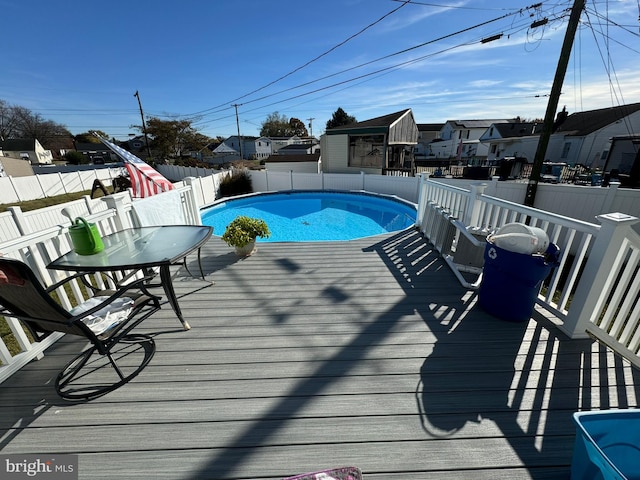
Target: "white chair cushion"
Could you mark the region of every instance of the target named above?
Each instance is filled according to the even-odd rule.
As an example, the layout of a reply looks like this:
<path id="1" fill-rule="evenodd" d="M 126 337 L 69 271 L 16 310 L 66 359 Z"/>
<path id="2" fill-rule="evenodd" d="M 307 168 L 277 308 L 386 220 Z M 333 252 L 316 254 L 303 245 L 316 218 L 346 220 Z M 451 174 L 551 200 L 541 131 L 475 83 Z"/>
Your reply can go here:
<path id="1" fill-rule="evenodd" d="M 119 323 L 127 319 L 134 305 L 134 300 L 128 297 L 120 297 L 93 314 L 86 317 L 83 321 L 97 336 L 114 327 Z M 91 298 L 70 310 L 70 313 L 75 316 L 83 313 L 107 300 L 109 297 L 101 296 L 97 296 Z"/>

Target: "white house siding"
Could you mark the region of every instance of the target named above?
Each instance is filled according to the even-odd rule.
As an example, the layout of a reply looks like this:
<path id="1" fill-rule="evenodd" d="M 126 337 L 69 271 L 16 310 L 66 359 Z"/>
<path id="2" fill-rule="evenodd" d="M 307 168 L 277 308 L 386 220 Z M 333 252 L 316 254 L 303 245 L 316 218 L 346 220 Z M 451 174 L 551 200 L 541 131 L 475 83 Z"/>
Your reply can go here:
<path id="1" fill-rule="evenodd" d="M 488 143 L 489 152 L 488 150 L 487 160 L 496 160 L 505 157 L 525 157 L 529 162 L 533 161 L 537 147 L 539 138 L 537 135 L 532 137 L 515 137 L 503 139 L 496 139 Z M 493 145 L 497 146 L 494 153 L 493 149 Z"/>
<path id="2" fill-rule="evenodd" d="M 563 162 L 570 164 L 580 164 L 594 168 L 602 168 L 604 164 L 603 153 L 608 146 L 609 139 L 614 136 L 626 135 L 640 131 L 640 110 L 626 117 L 622 120 L 608 125 L 586 136 L 575 136 L 559 133 L 551 135 L 544 161 Z M 510 151 L 533 153 L 525 155 L 531 163 L 534 159 L 539 137 L 523 137 L 514 140 L 510 147 Z M 500 156 L 510 156 L 507 152 Z"/>

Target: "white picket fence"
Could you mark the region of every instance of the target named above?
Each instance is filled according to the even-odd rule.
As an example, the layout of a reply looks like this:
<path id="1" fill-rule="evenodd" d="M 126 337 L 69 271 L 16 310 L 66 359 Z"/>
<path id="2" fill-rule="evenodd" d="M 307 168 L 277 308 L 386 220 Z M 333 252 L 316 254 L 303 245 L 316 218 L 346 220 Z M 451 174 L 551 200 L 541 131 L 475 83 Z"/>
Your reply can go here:
<path id="1" fill-rule="evenodd" d="M 568 336 L 575 338 L 594 335 L 634 363 L 640 366 L 639 290 L 640 238 L 631 228 L 639 219 L 628 215 L 616 214 L 600 215 L 596 224 L 530 208 L 485 194 L 492 184 L 477 183 L 466 189 L 431 180 L 426 177 L 412 178 L 359 174 L 313 174 L 286 172 L 251 171 L 253 191 L 302 190 L 361 190 L 397 196 L 418 205 L 417 226 L 437 247 L 451 265 L 455 267 L 452 247 L 471 226 L 480 232 L 486 232 L 512 221 L 528 222 L 545 230 L 562 251 L 560 262 L 545 290 L 538 296 L 538 303 Z M 30 212 L 23 212 L 16 206 L 0 216 L 0 253 L 28 262 L 47 286 L 57 281 L 63 273 L 46 270 L 48 263 L 71 249 L 68 233 L 70 222 L 60 211 L 66 207 L 75 215 L 96 223 L 102 234 L 107 234 L 135 224 L 135 216 L 131 215 L 132 199 L 128 191 L 99 199 L 86 198 L 66 204 Z M 200 208 L 215 203 L 222 178 L 230 173 L 223 172 L 201 177 L 189 177 L 175 184 L 182 195 L 183 208 L 193 223 L 200 223 Z M 0 341 L 0 382 L 31 360 L 38 357 L 57 336 L 52 337 L 42 344 L 31 344 L 17 321 L 9 319 L 9 324 L 24 352 L 14 356 L 10 355 L 5 345 Z M 82 300 L 82 290 L 77 286 L 69 299 L 65 292 L 59 292 L 65 307 Z M 160 170 L 167 178 L 177 178 L 176 170 L 166 171 Z M 458 234 L 442 235 L 454 231 Z"/>

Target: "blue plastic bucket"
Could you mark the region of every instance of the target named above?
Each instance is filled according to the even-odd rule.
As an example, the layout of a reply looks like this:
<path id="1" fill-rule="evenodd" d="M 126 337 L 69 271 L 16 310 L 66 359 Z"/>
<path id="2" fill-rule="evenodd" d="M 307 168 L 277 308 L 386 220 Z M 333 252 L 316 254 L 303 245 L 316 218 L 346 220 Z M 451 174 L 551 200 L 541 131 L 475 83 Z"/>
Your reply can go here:
<path id="1" fill-rule="evenodd" d="M 518 322 L 528 321 L 531 317 L 542 282 L 549 274 L 554 266 L 558 265 L 559 250 L 556 245 L 550 244 L 544 254 L 535 254 L 531 255 L 513 252 L 501 248 L 490 242 L 487 242 L 484 255 L 483 277 L 478 294 L 479 305 L 487 312 L 503 320 Z"/>
<path id="2" fill-rule="evenodd" d="M 571 480 L 585 479 L 626 480 L 640 479 L 640 410 L 634 409 L 627 410 L 612 410 L 574 413 L 573 418 L 576 425 L 576 435 L 571 470 Z"/>

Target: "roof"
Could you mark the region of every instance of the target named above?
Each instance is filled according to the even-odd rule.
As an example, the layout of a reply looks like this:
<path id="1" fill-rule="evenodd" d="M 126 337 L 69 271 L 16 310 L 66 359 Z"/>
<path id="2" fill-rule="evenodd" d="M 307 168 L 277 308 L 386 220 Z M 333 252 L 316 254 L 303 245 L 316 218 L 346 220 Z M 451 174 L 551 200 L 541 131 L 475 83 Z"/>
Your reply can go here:
<path id="1" fill-rule="evenodd" d="M 315 144 L 307 143 L 302 143 L 300 144 L 291 144 L 280 148 L 279 151 L 296 150 L 307 150 L 316 146 Z"/>
<path id="2" fill-rule="evenodd" d="M 482 128 L 488 128 L 494 124 L 508 123 L 511 122 L 507 119 L 478 119 L 474 120 L 451 120 L 446 123 L 451 123 L 458 127 L 463 128 L 471 129 Z"/>
<path id="3" fill-rule="evenodd" d="M 565 121 L 561 123 L 554 133 L 562 133 L 573 136 L 584 136 L 594 132 L 640 110 L 640 103 L 631 104 L 575 113 L 568 116 Z"/>
<path id="4" fill-rule="evenodd" d="M 308 162 L 318 162 L 320 158 L 320 152 L 316 152 L 311 154 L 299 154 L 277 155 L 270 155 L 264 162 L 277 163 L 285 163 Z"/>
<path id="5" fill-rule="evenodd" d="M 35 151 L 35 139 L 8 139 L 0 142 L 0 149 L 7 151 Z"/>
<path id="6" fill-rule="evenodd" d="M 238 152 L 237 151 L 226 144 L 224 143 L 220 143 L 213 151 L 214 153 L 219 154 L 224 154 L 233 153 L 238 154 Z"/>
<path id="7" fill-rule="evenodd" d="M 102 143 L 75 143 L 75 147 L 78 152 L 88 151 L 103 152 L 110 152 L 110 149 Z"/>
<path id="8" fill-rule="evenodd" d="M 384 131 L 405 115 L 411 112 L 411 109 L 407 109 L 401 111 L 367 120 L 337 127 L 326 131 L 327 134 L 336 133 L 340 133 L 346 130 L 361 130 L 372 129 L 372 131 Z"/>
<path id="9" fill-rule="evenodd" d="M 526 136 L 530 136 L 540 132 L 543 127 L 537 128 L 539 124 L 534 122 L 512 122 L 510 123 L 501 123 L 493 125 L 498 131 L 502 138 L 509 138 Z"/>
<path id="10" fill-rule="evenodd" d="M 421 124 L 417 124 L 418 130 L 421 131 L 440 131 L 444 125 L 444 123 L 419 123 Z"/>

